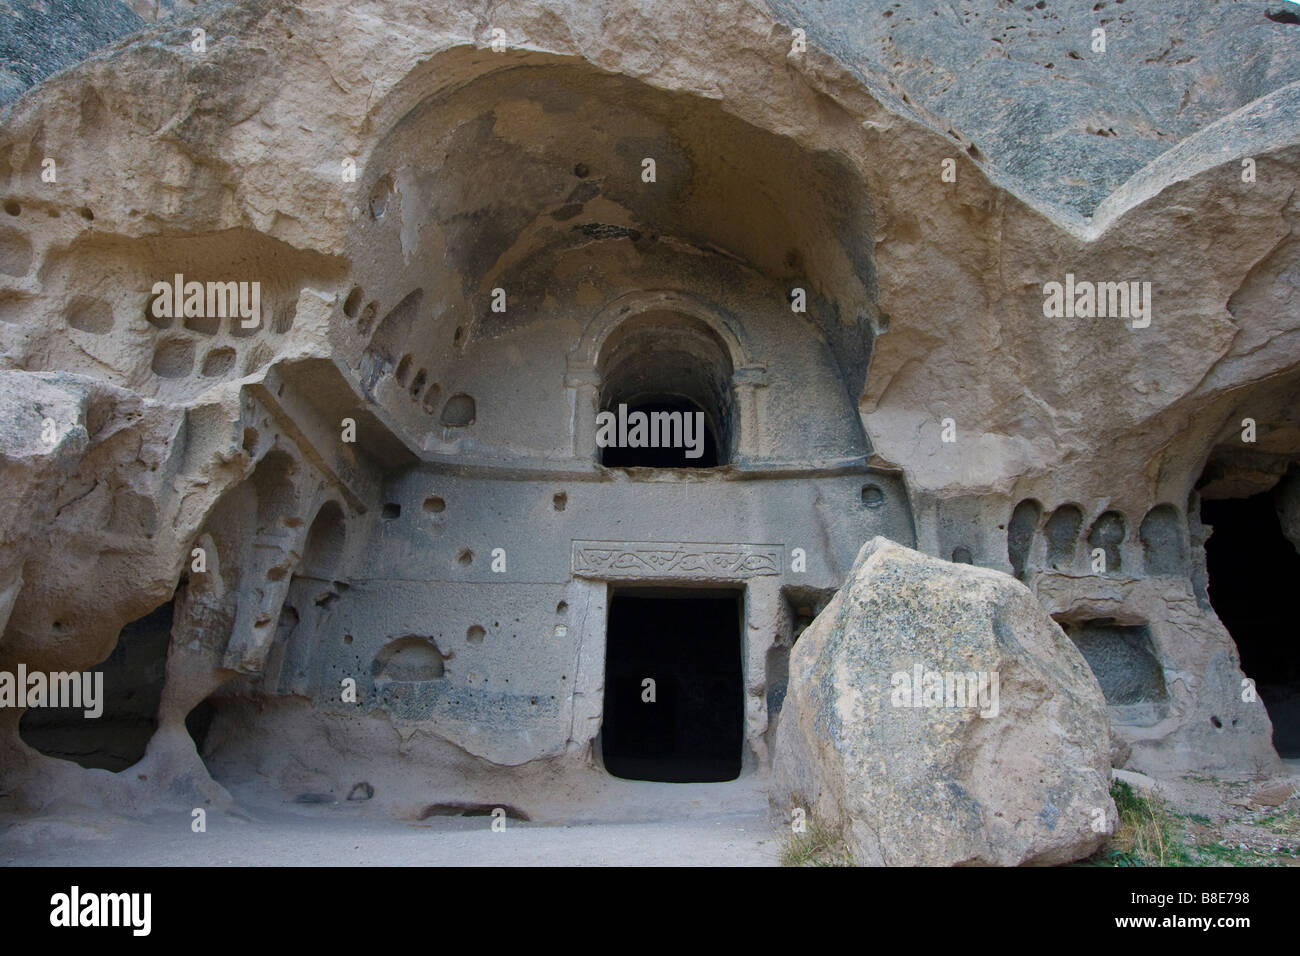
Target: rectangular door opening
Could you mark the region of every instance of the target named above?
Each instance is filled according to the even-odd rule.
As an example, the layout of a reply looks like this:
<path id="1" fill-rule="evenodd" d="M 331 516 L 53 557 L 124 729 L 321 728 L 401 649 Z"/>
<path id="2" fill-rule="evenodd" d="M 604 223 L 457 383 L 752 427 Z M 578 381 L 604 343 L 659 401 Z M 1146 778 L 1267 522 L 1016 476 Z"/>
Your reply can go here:
<path id="1" fill-rule="evenodd" d="M 742 591 L 638 589 L 616 591 L 610 601 L 606 635 L 606 674 L 600 748 L 605 767 L 614 777 L 667 782 L 716 782 L 737 779 L 742 765 L 744 714 L 741 650 Z"/>
<path id="2" fill-rule="evenodd" d="M 1295 636 L 1292 590 L 1300 577 L 1300 555 L 1281 529 L 1276 489 L 1247 498 L 1202 501 L 1200 519 L 1214 529 L 1205 546 L 1210 604 L 1237 644 L 1242 672 L 1255 682 L 1255 688 L 1273 726 L 1273 746 L 1283 759 L 1300 758 L 1300 641 Z M 1211 717 L 1215 727 L 1223 726 L 1218 716 Z"/>

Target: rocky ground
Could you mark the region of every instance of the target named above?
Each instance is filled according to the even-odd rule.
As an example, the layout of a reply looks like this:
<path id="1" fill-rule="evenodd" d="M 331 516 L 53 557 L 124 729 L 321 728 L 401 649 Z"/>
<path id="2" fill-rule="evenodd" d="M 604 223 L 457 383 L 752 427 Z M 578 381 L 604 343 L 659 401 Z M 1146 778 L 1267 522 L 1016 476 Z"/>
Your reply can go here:
<path id="1" fill-rule="evenodd" d="M 1286 761 L 1286 772 L 1263 780 L 1222 780 L 1200 775 L 1190 775 L 1156 781 L 1139 774 L 1120 772 L 1118 777 L 1132 786 L 1134 792 L 1146 798 L 1147 805 L 1165 825 L 1163 856 L 1167 865 L 1300 866 L 1300 760 Z M 1097 861 L 1132 865 L 1143 862 L 1157 862 L 1162 853 L 1159 848 L 1147 852 L 1157 860 L 1140 861 L 1113 843 L 1109 853 L 1100 854 Z M 1125 843 L 1129 835 L 1121 831 L 1116 842 Z"/>

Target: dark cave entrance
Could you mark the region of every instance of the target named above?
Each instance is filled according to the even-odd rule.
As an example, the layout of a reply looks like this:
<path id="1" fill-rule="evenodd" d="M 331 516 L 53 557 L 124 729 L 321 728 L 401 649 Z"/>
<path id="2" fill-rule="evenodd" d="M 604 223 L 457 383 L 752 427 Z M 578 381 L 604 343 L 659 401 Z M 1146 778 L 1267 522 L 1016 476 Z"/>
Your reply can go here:
<path id="1" fill-rule="evenodd" d="M 1273 724 L 1273 745 L 1282 758 L 1300 758 L 1300 635 L 1297 631 L 1292 603 L 1295 589 L 1300 583 L 1300 555 L 1283 534 L 1278 516 L 1276 490 L 1249 497 L 1202 501 L 1200 519 L 1214 529 L 1206 544 L 1209 599 L 1216 613 L 1237 644 L 1243 672 L 1252 680 Z"/>
<path id="2" fill-rule="evenodd" d="M 157 727 L 157 713 L 162 694 L 173 618 L 173 601 L 169 601 L 147 615 L 124 626 L 109 657 L 88 672 L 102 675 L 102 715 L 87 719 L 85 708 L 44 707 L 26 710 L 19 721 L 19 733 L 24 742 L 47 756 L 73 761 L 84 767 L 120 772 L 141 760 Z"/>
<path id="3" fill-rule="evenodd" d="M 663 447 L 621 447 L 614 444 L 601 449 L 601 464 L 607 467 L 696 468 L 711 468 L 720 465 L 718 441 L 704 411 L 692 400 L 678 396 L 662 396 L 643 400 L 626 408 L 629 420 L 638 412 L 643 413 L 650 422 L 668 421 L 673 426 L 666 429 L 669 435 L 686 434 L 685 428 L 690 427 L 696 450 L 701 453 L 696 458 L 688 457 L 688 451 L 694 451 L 680 443 Z M 694 416 L 693 423 L 703 422 L 702 436 L 693 424 L 687 427 L 687 416 Z M 655 417 L 665 413 L 674 417 L 667 419 Z M 652 432 L 657 438 L 661 430 L 655 427 Z M 676 426 L 678 416 L 683 425 Z M 617 408 L 608 410 L 615 415 Z"/>
<path id="4" fill-rule="evenodd" d="M 614 776 L 630 779 L 669 782 L 714 782 L 734 780 L 741 771 L 744 717 L 741 652 L 741 591 L 635 589 L 615 591 L 610 602 L 606 636 L 606 674 L 600 748 L 606 769 Z M 653 680 L 653 701 L 648 700 L 651 689 L 646 680 Z"/>
<path id="5" fill-rule="evenodd" d="M 613 468 L 714 468 L 729 464 L 738 424 L 732 394 L 733 367 L 727 348 L 715 332 L 698 319 L 671 312 L 651 311 L 624 321 L 602 346 L 598 366 L 600 381 L 596 427 L 597 458 L 602 466 Z"/>

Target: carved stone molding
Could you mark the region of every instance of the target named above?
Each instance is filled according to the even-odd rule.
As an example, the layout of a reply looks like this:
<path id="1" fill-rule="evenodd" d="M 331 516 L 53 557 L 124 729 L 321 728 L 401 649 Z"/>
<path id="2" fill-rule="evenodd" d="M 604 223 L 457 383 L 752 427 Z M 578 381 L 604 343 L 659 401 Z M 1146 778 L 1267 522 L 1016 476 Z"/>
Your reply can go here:
<path id="1" fill-rule="evenodd" d="M 573 540 L 572 545 L 572 570 L 575 577 L 627 580 L 662 579 L 728 581 L 782 573 L 781 545 L 730 543 L 642 542 L 617 542 Z"/>

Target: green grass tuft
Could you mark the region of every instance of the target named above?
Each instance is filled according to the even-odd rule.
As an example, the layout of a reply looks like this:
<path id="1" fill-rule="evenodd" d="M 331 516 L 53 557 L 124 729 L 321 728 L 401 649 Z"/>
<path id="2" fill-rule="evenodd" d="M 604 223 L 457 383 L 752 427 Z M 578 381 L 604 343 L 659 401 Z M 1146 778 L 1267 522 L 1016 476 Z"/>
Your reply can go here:
<path id="1" fill-rule="evenodd" d="M 788 867 L 815 866 L 849 867 L 854 865 L 852 856 L 839 830 L 817 819 L 809 812 L 807 819 L 807 829 L 802 833 L 790 833 L 781 851 L 781 864 Z"/>
<path id="2" fill-rule="evenodd" d="M 1110 793 L 1119 814 L 1119 824 L 1109 843 L 1094 855 L 1093 862 L 1103 865 L 1122 866 L 1185 866 L 1195 864 L 1180 826 L 1158 796 L 1144 797 L 1123 781 L 1113 781 Z"/>

